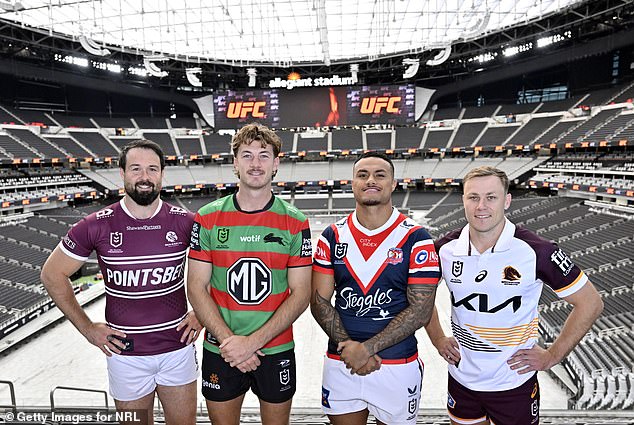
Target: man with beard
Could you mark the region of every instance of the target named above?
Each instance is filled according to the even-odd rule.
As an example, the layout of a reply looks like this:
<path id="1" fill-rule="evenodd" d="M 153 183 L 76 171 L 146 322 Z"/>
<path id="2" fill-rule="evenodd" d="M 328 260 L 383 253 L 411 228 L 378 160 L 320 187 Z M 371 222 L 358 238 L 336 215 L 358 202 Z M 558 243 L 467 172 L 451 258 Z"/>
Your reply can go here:
<path id="1" fill-rule="evenodd" d="M 193 213 L 162 201 L 159 196 L 164 172 L 164 157 L 160 146 L 148 140 L 138 140 L 127 145 L 122 149 L 119 159 L 120 174 L 124 184 L 125 195 L 119 202 L 87 216 L 71 228 L 42 267 L 41 279 L 52 299 L 84 337 L 107 356 L 109 389 L 118 410 L 134 409 L 148 413 L 143 423 L 153 424 L 153 406 L 156 393 L 164 409 L 167 424 L 195 424 L 196 395 L 195 384 L 198 374 L 194 343 L 201 327 L 192 311 L 188 313 L 184 279 L 185 260 L 193 222 Z M 76 300 L 69 278 L 79 270 L 93 250 L 96 251 L 106 288 L 106 323 L 92 322 Z"/>

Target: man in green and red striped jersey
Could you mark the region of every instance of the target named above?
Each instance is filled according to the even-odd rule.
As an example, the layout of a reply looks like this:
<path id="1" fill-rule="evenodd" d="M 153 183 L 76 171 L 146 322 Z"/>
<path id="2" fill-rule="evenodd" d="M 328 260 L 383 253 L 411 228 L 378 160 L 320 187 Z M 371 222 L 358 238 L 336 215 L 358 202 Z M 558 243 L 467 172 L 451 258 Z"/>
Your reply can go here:
<path id="1" fill-rule="evenodd" d="M 304 214 L 272 193 L 272 180 L 279 166 L 280 139 L 273 131 L 259 124 L 248 124 L 233 137 L 231 145 L 234 156 L 234 169 L 240 181 L 239 190 L 234 194 L 217 200 L 201 208 L 196 215 L 190 246 L 188 269 L 188 295 L 197 317 L 207 330 L 204 344 L 202 393 L 207 400 L 208 414 L 213 424 L 239 424 L 240 412 L 245 393 L 250 389 L 259 397 L 262 424 L 288 424 L 292 399 L 296 386 L 294 346 L 292 324 L 307 307 L 310 298 L 312 248 L 308 221 Z"/>

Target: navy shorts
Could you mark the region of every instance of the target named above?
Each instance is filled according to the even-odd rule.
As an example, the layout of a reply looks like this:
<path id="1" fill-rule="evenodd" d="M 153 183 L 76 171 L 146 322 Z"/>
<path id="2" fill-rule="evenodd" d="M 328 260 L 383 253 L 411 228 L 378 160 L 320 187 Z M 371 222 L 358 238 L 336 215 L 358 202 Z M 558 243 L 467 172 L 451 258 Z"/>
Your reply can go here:
<path id="1" fill-rule="evenodd" d="M 528 381 L 516 388 L 503 391 L 476 391 L 468 389 L 459 383 L 450 375 L 448 382 L 448 397 L 447 406 L 450 418 L 456 423 L 465 424 L 474 424 L 489 419 L 494 425 L 539 425 L 539 407 L 540 393 L 536 372 Z"/>
<path id="2" fill-rule="evenodd" d="M 203 353 L 202 370 L 202 394 L 207 400 L 219 402 L 231 400 L 244 394 L 250 389 L 263 401 L 271 403 L 282 403 L 291 399 L 296 391 L 296 369 L 294 349 L 259 357 L 261 364 L 255 371 L 244 373 L 235 367 L 231 367 L 220 355 L 205 349 Z"/>

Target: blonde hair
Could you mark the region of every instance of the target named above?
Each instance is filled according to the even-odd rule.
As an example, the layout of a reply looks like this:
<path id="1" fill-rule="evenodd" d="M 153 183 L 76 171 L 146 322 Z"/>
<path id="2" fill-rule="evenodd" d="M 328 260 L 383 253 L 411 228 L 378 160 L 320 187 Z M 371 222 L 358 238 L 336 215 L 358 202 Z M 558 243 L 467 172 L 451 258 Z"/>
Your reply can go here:
<path id="1" fill-rule="evenodd" d="M 463 188 L 468 180 L 478 177 L 495 176 L 499 178 L 504 188 L 504 194 L 508 193 L 509 187 L 509 181 L 508 177 L 505 172 L 497 168 L 489 166 L 481 166 L 473 169 L 468 172 L 463 178 L 462 182 Z"/>

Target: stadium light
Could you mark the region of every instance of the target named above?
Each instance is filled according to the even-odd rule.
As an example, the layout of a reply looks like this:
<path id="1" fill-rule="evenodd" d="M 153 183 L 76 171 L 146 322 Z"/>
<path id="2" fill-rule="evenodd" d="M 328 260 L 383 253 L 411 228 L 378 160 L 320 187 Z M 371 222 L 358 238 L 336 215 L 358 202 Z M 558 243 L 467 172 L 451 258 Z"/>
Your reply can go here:
<path id="1" fill-rule="evenodd" d="M 406 58 L 404 59 L 403 60 L 403 64 L 406 68 L 403 74 L 403 78 L 407 79 L 415 76 L 419 69 L 420 63 L 419 59 Z"/>
<path id="2" fill-rule="evenodd" d="M 202 82 L 198 77 L 196 74 L 198 74 L 202 73 L 202 69 L 199 67 L 195 67 L 197 68 L 187 68 L 186 71 L 186 76 L 188 81 L 192 86 L 197 87 L 202 87 Z"/>
<path id="3" fill-rule="evenodd" d="M 359 64 L 350 64 L 350 70 L 352 79 L 353 77 L 354 83 L 358 82 L 358 78 Z"/>
<path id="4" fill-rule="evenodd" d="M 24 5 L 19 1 L 12 2 L 10 1 L 4 1 L 0 0 L 0 9 L 2 9 L 8 12 L 16 12 L 21 11 L 25 9 Z"/>
<path id="5" fill-rule="evenodd" d="M 111 54 L 110 50 L 101 47 L 93 40 L 89 38 L 83 34 L 79 36 L 79 41 L 82 47 L 89 53 L 93 55 L 100 56 L 105 56 Z"/>
<path id="6" fill-rule="evenodd" d="M 256 80 L 257 72 L 256 68 L 247 68 L 247 76 L 249 77 L 248 86 L 249 87 L 256 87 Z"/>
<path id="7" fill-rule="evenodd" d="M 160 78 L 162 78 L 168 75 L 168 72 L 162 70 L 153 62 L 160 61 L 166 61 L 167 58 L 160 56 L 144 56 L 144 64 L 145 68 L 150 75 Z"/>
<path id="8" fill-rule="evenodd" d="M 446 47 L 439 53 L 433 58 L 427 61 L 426 64 L 428 66 L 435 66 L 439 65 L 443 63 L 450 57 L 452 49 L 450 45 Z"/>

